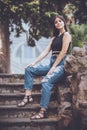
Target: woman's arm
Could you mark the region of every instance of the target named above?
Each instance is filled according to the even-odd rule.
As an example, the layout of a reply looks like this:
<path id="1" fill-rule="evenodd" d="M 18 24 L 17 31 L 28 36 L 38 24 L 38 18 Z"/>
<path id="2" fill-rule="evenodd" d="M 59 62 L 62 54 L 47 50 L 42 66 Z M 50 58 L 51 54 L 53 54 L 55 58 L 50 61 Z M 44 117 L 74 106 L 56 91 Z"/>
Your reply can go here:
<path id="1" fill-rule="evenodd" d="M 53 65 L 49 72 L 49 74 L 52 73 L 55 68 L 60 62 L 64 57 L 66 55 L 69 45 L 71 41 L 71 35 L 67 32 L 66 32 L 63 37 L 63 44 L 62 49 L 56 60 Z"/>
<path id="2" fill-rule="evenodd" d="M 29 65 L 29 66 L 33 66 L 37 64 L 38 63 L 47 56 L 51 49 L 51 45 L 53 38 L 52 39 L 44 51 L 38 56 L 34 62 Z"/>

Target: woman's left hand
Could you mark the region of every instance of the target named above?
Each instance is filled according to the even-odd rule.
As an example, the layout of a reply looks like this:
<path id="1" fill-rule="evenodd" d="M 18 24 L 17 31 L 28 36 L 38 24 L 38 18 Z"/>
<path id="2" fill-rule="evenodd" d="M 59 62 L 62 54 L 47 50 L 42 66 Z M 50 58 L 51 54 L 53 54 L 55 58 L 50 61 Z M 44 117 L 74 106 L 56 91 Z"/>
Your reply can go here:
<path id="1" fill-rule="evenodd" d="M 55 69 L 55 67 L 51 67 L 51 68 L 48 73 L 48 75 L 51 75 Z"/>

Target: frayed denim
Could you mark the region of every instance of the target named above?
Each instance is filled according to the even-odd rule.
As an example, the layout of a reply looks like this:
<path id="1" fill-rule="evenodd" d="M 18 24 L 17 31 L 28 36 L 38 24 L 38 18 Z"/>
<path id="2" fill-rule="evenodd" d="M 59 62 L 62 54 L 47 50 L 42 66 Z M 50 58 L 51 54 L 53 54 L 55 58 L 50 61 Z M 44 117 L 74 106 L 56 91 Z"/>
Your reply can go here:
<path id="1" fill-rule="evenodd" d="M 40 107 L 48 108 L 48 106 L 50 99 L 51 95 L 51 91 L 55 85 L 57 83 L 63 78 L 65 74 L 64 67 L 64 62 L 66 58 L 66 56 L 64 57 L 62 61 L 58 64 L 53 73 L 50 75 L 47 74 L 55 61 L 57 57 L 55 56 L 53 57 L 52 58 L 51 56 L 50 63 L 49 65 L 45 65 L 44 67 L 44 65 L 40 65 L 36 67 L 35 66 L 33 67 L 28 67 L 25 69 L 25 73 L 24 88 L 27 90 L 31 90 L 33 89 L 33 85 L 34 77 L 37 76 L 44 76 L 44 78 L 41 83 L 42 87 L 42 92 L 40 104 Z"/>

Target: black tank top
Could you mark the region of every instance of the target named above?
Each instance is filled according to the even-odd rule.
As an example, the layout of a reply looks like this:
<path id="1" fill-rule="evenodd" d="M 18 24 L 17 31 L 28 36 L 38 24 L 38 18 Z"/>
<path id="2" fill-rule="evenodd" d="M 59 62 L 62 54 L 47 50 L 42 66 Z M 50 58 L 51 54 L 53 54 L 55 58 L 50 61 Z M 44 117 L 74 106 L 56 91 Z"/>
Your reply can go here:
<path id="1" fill-rule="evenodd" d="M 52 52 L 55 51 L 61 51 L 63 42 L 61 41 L 63 41 L 63 37 L 64 33 L 59 36 L 56 36 L 53 40 L 51 46 Z"/>

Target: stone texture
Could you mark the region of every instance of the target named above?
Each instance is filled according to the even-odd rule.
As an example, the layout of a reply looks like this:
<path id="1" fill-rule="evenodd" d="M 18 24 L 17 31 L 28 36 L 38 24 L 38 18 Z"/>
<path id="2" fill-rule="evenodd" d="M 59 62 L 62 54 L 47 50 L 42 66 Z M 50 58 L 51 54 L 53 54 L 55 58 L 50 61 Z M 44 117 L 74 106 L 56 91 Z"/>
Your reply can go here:
<path id="1" fill-rule="evenodd" d="M 6 127 L 4 127 L 0 126 L 0 130 L 26 130 L 56 130 L 54 129 L 63 130 L 87 130 L 87 42 L 82 48 L 78 48 L 78 47 L 73 48 L 72 55 L 69 55 L 66 60 L 65 65 L 66 77 L 61 83 L 57 84 L 57 86 L 53 95 L 52 96 L 52 101 L 56 101 L 57 108 L 57 112 L 56 110 L 52 108 L 53 105 L 54 107 L 54 103 L 51 104 L 51 111 L 50 109 L 49 115 L 53 118 L 47 118 L 49 119 L 31 121 L 29 120 L 32 111 L 37 111 L 37 106 L 36 108 L 32 108 L 32 107 L 28 109 L 29 108 L 23 109 L 25 108 L 20 109 L 20 110 L 15 107 L 11 109 L 7 109 L 8 112 L 7 113 L 5 108 L 4 111 L 7 114 L 1 114 L 1 117 L 3 117 L 6 119 L 1 118 L 0 118 L 3 124 L 5 123 L 10 124 Z M 3 104 L 3 106 L 6 105 L 4 106 L 10 105 L 10 108 L 11 108 L 13 104 L 16 105 L 18 100 L 20 100 L 23 96 L 24 95 L 18 96 L 17 94 L 22 92 L 21 89 L 23 86 L 23 79 L 23 75 L 17 76 L 19 75 L 6 75 L 2 74 L 4 75 L 0 75 L 0 93 L 1 91 L 0 97 L 1 95 L 0 102 L 0 106 Z M 34 83 L 35 86 L 33 91 L 35 92 L 41 92 L 41 88 L 40 84 L 42 77 L 40 78 L 35 78 Z M 38 102 L 40 101 L 36 98 L 40 95 L 36 94 L 38 95 L 34 95 L 36 102 Z M 20 85 L 18 85 L 19 83 L 20 81 L 22 84 Z M 15 86 L 14 82 L 18 83 Z M 0 111 L 3 111 L 1 108 L 0 109 Z M 54 94 L 55 98 L 53 96 Z M 30 115 L 27 114 L 29 113 Z M 9 93 L 9 97 L 8 95 Z"/>
<path id="2" fill-rule="evenodd" d="M 71 80 L 70 78 L 71 82 L 70 80 L 71 83 L 72 97 L 73 115 L 73 117 L 76 118 L 80 117 L 79 124 L 82 124 L 83 128 L 84 127 L 85 124 L 87 130 L 87 116 L 86 112 L 87 108 L 87 44 L 86 42 L 82 48 L 77 47 L 73 48 L 72 55 L 68 56 L 68 58 L 66 60 L 65 65 L 65 69 L 68 75 L 71 74 Z M 83 129 L 82 127 L 81 130 L 83 130 Z"/>

